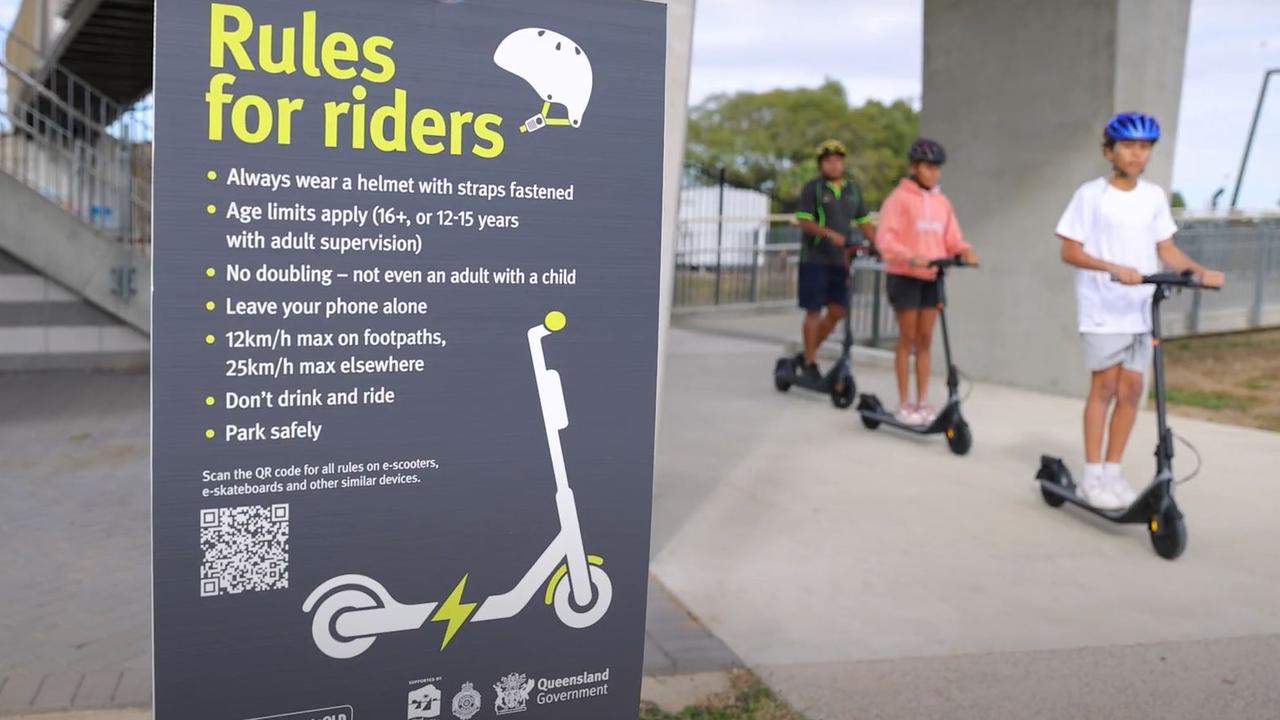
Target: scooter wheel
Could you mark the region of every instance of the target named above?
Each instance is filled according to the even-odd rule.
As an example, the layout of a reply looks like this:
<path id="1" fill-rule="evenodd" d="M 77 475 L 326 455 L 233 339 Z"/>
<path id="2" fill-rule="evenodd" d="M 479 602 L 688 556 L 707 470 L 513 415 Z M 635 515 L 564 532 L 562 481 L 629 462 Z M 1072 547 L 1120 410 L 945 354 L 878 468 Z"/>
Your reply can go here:
<path id="1" fill-rule="evenodd" d="M 838 390 L 833 389 L 830 395 L 832 404 L 839 409 L 847 409 L 852 405 L 856 395 L 856 389 L 852 378 L 848 378 L 843 381 L 841 388 Z"/>
<path id="2" fill-rule="evenodd" d="M 1159 557 L 1169 560 L 1177 559 L 1185 549 L 1187 541 L 1187 532 L 1184 520 L 1177 508 L 1171 506 L 1158 516 L 1153 516 L 1148 523 L 1148 528 L 1153 548 Z"/>
<path id="3" fill-rule="evenodd" d="M 960 420 L 945 431 L 945 433 L 950 450 L 957 455 L 964 455 L 968 453 L 972 445 L 972 435 L 968 425 L 964 420 Z"/>
<path id="4" fill-rule="evenodd" d="M 880 421 L 872 419 L 865 415 L 861 415 L 861 421 L 865 428 L 872 430 L 876 429 L 881 425 Z"/>
<path id="5" fill-rule="evenodd" d="M 349 659 L 360 655 L 372 645 L 377 636 L 346 639 L 340 636 L 337 631 L 335 625 L 338 615 L 348 611 L 381 607 L 378 599 L 363 589 L 349 588 L 333 592 L 316 607 L 312 621 L 312 636 L 317 647 L 327 656 L 337 659 Z"/>
<path id="6" fill-rule="evenodd" d="M 592 603 L 584 608 L 576 607 L 572 599 L 571 584 L 567 575 L 560 580 L 554 592 L 554 606 L 557 616 L 566 626 L 576 629 L 582 629 L 592 626 L 604 616 L 610 605 L 612 594 L 612 587 L 610 579 L 604 570 L 597 566 L 589 566 L 589 576 L 592 592 Z"/>
<path id="7" fill-rule="evenodd" d="M 776 389 L 780 392 L 787 392 L 791 386 L 791 382 L 783 378 L 784 372 L 789 374 L 791 372 L 790 361 L 785 358 L 778 360 L 775 365 L 774 376 L 774 384 Z"/>
<path id="8" fill-rule="evenodd" d="M 1055 508 L 1061 507 L 1065 503 L 1064 499 L 1056 494 L 1046 490 L 1042 486 L 1041 491 L 1042 497 L 1048 506 Z"/>

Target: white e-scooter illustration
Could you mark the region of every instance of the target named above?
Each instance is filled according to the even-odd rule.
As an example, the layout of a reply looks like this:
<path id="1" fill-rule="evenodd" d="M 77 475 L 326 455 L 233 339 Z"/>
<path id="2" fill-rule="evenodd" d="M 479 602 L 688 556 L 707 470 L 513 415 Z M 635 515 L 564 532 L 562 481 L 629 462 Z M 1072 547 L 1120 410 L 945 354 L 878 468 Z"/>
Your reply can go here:
<path id="1" fill-rule="evenodd" d="M 521 580 L 509 592 L 491 596 L 478 605 L 460 602 L 465 578 L 445 602 L 407 604 L 396 601 L 382 584 L 364 575 L 351 574 L 335 577 L 319 585 L 301 606 L 305 613 L 314 613 L 311 624 L 313 640 L 320 651 L 335 659 L 352 659 L 367 650 L 379 635 L 419 629 L 429 621 L 448 622 L 442 650 L 462 624 L 511 618 L 521 612 L 546 584 L 544 603 L 553 606 L 557 616 L 568 628 L 588 628 L 603 618 L 612 600 L 612 583 L 602 567 L 603 559 L 585 552 L 573 490 L 569 486 L 559 433 L 569 425 L 559 373 L 546 367 L 542 340 L 565 327 L 565 316 L 556 310 L 547 314 L 543 322 L 529 329 L 527 336 L 557 490 L 555 498 L 561 529 Z"/>

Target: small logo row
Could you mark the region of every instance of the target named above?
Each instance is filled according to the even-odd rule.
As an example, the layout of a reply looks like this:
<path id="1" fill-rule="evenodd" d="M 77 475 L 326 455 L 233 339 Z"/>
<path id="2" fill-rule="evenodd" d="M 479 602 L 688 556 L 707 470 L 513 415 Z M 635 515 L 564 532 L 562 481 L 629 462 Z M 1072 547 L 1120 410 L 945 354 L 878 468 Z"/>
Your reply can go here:
<path id="1" fill-rule="evenodd" d="M 544 705 L 601 696 L 608 693 L 609 669 L 600 672 L 584 673 L 570 677 L 535 680 L 522 673 L 510 673 L 494 683 L 493 712 L 499 716 L 525 712 L 535 687 L 541 689 L 535 701 Z M 407 720 L 435 720 L 442 717 L 445 702 L 439 677 L 416 681 L 408 694 Z M 459 720 L 471 720 L 484 709 L 484 696 L 471 682 L 464 682 L 454 694 L 448 706 L 453 716 Z"/>

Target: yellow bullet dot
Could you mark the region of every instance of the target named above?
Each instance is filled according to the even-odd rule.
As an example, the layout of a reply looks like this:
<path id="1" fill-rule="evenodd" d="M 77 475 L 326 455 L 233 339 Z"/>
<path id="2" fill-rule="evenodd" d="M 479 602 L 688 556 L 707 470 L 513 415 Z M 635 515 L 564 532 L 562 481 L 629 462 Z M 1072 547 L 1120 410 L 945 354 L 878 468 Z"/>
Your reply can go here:
<path id="1" fill-rule="evenodd" d="M 206 406 L 213 406 L 217 400 L 213 396 L 206 396 L 205 401 Z"/>
<path id="2" fill-rule="evenodd" d="M 566 317 L 561 311 L 551 311 L 544 317 L 544 324 L 547 329 L 553 332 L 556 332 L 563 329 L 566 324 Z"/>
<path id="3" fill-rule="evenodd" d="M 216 212 L 216 208 L 213 204 L 209 204 L 206 208 L 207 213 L 212 215 Z"/>
<path id="4" fill-rule="evenodd" d="M 215 436 L 215 431 L 212 429 L 206 429 L 205 434 L 206 439 L 213 439 Z"/>
<path id="5" fill-rule="evenodd" d="M 205 336 L 205 343 L 212 345 L 215 341 L 215 336 L 211 334 Z"/>
<path id="6" fill-rule="evenodd" d="M 208 180 L 216 180 L 217 176 L 216 172 L 212 170 L 209 170 L 206 175 Z"/>
<path id="7" fill-rule="evenodd" d="M 217 305 L 212 301 L 207 301 L 205 304 L 205 309 L 208 311 L 213 311 Z"/>
<path id="8" fill-rule="evenodd" d="M 213 267 L 208 267 L 205 272 L 206 277 L 211 278 L 215 276 L 216 272 Z"/>

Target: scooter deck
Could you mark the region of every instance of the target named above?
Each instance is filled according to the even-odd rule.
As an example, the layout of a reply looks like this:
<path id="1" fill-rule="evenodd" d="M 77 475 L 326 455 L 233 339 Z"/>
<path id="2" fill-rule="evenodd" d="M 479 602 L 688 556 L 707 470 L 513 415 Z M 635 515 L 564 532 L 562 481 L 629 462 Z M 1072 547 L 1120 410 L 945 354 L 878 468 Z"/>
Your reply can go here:
<path id="1" fill-rule="evenodd" d="M 1129 507 L 1112 510 L 1098 508 L 1090 504 L 1075 492 L 1076 485 L 1064 463 L 1058 458 L 1042 455 L 1041 468 L 1036 477 L 1043 491 L 1054 495 L 1063 500 L 1117 524 L 1147 524 L 1155 513 L 1160 501 L 1157 493 L 1162 492 L 1159 481 L 1151 482 Z"/>
<path id="2" fill-rule="evenodd" d="M 863 394 L 859 400 L 858 411 L 863 417 L 872 421 L 904 431 L 920 435 L 941 434 L 954 425 L 959 416 L 958 403 L 950 400 L 937 415 L 932 422 L 927 425 L 912 425 L 901 422 L 892 414 L 884 410 L 882 405 L 876 396 L 871 394 Z"/>
<path id="3" fill-rule="evenodd" d="M 838 361 L 822 378 L 818 383 L 814 383 L 803 375 L 794 371 L 795 365 L 789 362 L 775 369 L 775 377 L 785 381 L 794 387 L 798 387 L 815 392 L 831 394 L 838 381 L 844 378 L 852 378 L 852 375 L 843 362 Z"/>

